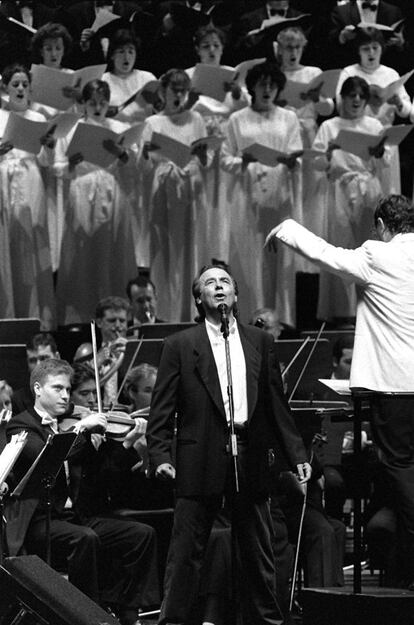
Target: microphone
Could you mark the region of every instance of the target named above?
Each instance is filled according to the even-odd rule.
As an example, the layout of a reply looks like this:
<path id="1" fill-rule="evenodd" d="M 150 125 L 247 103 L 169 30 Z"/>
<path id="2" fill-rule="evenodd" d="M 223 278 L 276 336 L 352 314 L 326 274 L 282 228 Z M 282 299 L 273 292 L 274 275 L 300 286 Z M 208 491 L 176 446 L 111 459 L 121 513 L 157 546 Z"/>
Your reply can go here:
<path id="1" fill-rule="evenodd" d="M 222 303 L 218 305 L 217 309 L 220 314 L 221 324 L 221 329 L 220 329 L 225 339 L 229 336 L 229 329 L 228 310 L 228 306 L 224 303 Z"/>

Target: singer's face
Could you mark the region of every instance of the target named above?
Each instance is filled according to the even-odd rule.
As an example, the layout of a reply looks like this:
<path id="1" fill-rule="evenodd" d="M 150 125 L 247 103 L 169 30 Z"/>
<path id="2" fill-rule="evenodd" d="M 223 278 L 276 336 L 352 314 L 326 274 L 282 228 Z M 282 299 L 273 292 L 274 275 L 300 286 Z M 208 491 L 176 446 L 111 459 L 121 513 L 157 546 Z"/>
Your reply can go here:
<path id="1" fill-rule="evenodd" d="M 232 277 L 223 269 L 214 267 L 204 272 L 200 278 L 200 301 L 206 313 L 206 317 L 213 316 L 214 318 L 217 314 L 217 309 L 220 304 L 226 304 L 230 312 L 235 302 L 237 301 L 237 297 L 235 293 L 235 286 Z"/>

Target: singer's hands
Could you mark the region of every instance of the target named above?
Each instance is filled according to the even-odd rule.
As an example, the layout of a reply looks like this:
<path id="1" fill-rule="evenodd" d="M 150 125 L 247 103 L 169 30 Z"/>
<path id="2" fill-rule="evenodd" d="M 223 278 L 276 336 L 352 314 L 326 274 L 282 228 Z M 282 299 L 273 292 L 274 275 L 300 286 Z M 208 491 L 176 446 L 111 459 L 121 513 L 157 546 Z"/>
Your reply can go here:
<path id="1" fill-rule="evenodd" d="M 175 469 L 171 464 L 167 463 L 160 464 L 157 468 L 155 472 L 155 476 L 159 479 L 166 480 L 171 480 L 175 479 L 176 472 Z"/>
<path id="2" fill-rule="evenodd" d="M 306 482 L 310 479 L 312 473 L 312 469 L 310 464 L 308 462 L 304 462 L 306 463 L 298 464 L 296 468 L 297 470 L 297 476 L 300 484 L 304 484 Z"/>

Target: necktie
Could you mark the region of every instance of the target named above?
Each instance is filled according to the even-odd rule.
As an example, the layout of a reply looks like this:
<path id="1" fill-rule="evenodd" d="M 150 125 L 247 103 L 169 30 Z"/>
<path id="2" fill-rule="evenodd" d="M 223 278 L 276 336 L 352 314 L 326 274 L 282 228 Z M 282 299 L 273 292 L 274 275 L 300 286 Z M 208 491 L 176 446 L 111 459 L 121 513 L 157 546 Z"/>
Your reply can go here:
<path id="1" fill-rule="evenodd" d="M 45 415 L 47 416 L 42 416 L 41 424 L 50 426 L 53 431 L 57 433 L 58 431 L 58 424 L 57 419 L 49 415 Z"/>
<path id="2" fill-rule="evenodd" d="M 379 6 L 375 3 L 370 2 L 366 1 L 368 2 L 362 2 L 362 9 L 368 9 L 372 11 L 376 11 L 378 7 Z"/>

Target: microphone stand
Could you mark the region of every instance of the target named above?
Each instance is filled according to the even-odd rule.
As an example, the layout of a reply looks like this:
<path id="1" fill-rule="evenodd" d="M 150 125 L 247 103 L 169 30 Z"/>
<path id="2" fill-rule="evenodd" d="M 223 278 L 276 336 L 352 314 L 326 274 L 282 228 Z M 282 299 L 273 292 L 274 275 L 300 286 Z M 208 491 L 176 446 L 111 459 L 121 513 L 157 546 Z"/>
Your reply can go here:
<path id="1" fill-rule="evenodd" d="M 227 390 L 229 402 L 229 441 L 228 448 L 232 456 L 232 460 L 234 479 L 234 491 L 232 492 L 231 513 L 231 600 L 233 605 L 232 614 L 232 622 L 236 625 L 238 621 L 237 582 L 238 581 L 237 568 L 237 544 L 235 526 L 235 499 L 239 491 L 239 486 L 237 460 L 238 453 L 237 444 L 237 440 L 235 432 L 234 411 L 234 402 L 231 363 L 229 340 L 229 320 L 227 314 L 227 306 L 223 304 L 218 308 L 221 318 L 221 331 L 224 339 L 226 360 L 227 382 Z"/>

